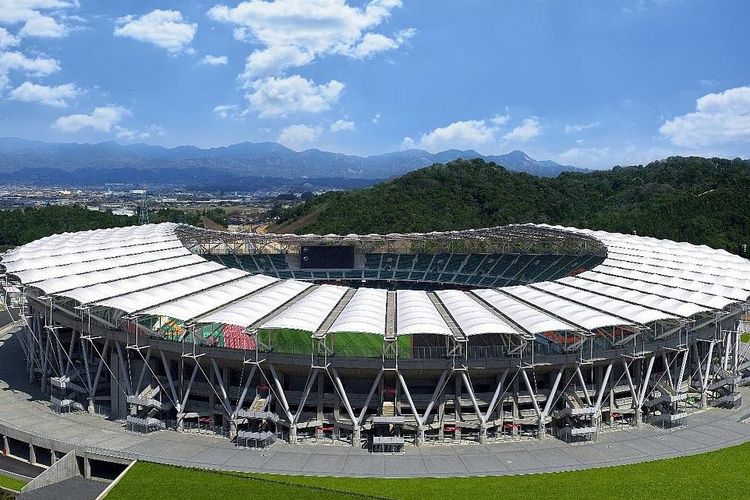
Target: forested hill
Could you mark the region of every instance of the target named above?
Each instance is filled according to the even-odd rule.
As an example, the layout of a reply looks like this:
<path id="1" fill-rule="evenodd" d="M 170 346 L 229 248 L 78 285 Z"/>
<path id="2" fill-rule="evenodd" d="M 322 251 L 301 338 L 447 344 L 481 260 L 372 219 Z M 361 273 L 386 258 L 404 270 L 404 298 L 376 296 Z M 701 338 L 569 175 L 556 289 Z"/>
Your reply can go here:
<path id="1" fill-rule="evenodd" d="M 430 166 L 367 189 L 323 194 L 302 205 L 283 212 L 277 231 L 328 234 L 441 231 L 528 222 L 547 223 L 644 235 L 702 244 L 742 254 L 742 244 L 750 242 L 750 161 L 683 157 L 672 157 L 646 166 L 616 167 L 612 170 L 589 173 L 564 173 L 555 178 L 543 178 L 509 171 L 497 165 L 479 160 L 461 160 Z"/>

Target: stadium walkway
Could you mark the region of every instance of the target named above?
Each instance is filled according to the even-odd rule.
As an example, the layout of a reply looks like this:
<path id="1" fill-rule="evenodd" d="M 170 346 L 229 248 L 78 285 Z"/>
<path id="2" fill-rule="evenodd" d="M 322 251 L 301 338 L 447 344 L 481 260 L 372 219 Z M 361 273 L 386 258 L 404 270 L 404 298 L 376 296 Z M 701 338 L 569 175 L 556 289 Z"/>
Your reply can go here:
<path id="1" fill-rule="evenodd" d="M 646 425 L 642 428 L 601 434 L 597 443 L 567 444 L 552 438 L 541 441 L 513 441 L 484 445 L 408 447 L 402 455 L 376 455 L 344 445 L 288 445 L 281 442 L 266 450 L 237 449 L 224 439 L 167 431 L 146 435 L 126 432 L 121 424 L 85 414 L 57 415 L 50 410 L 46 401 L 37 399 L 35 389 L 28 383 L 22 351 L 13 336 L 0 336 L 0 432 L 6 429 L 30 432 L 44 441 L 76 446 L 81 451 L 194 467 L 238 471 L 292 474 L 391 477 L 423 476 L 496 475 L 563 471 L 631 463 L 699 453 L 750 441 L 750 424 L 741 422 L 749 413 L 748 409 L 728 410 L 712 409 L 691 415 L 686 427 L 670 432 Z"/>

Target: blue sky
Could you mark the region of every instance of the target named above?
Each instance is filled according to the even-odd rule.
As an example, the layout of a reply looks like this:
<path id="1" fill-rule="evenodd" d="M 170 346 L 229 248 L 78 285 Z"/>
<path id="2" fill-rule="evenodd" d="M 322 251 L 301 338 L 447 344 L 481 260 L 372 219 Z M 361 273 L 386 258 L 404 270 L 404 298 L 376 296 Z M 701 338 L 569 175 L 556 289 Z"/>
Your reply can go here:
<path id="1" fill-rule="evenodd" d="M 277 141 L 297 150 L 313 147 L 349 153 L 370 154 L 415 147 L 431 151 L 472 148 L 489 155 L 520 148 L 533 156 L 589 167 L 642 163 L 677 153 L 750 157 L 750 39 L 745 35 L 750 16 L 750 3 L 745 0 L 612 0 L 600 1 L 528 0 L 366 0 L 186 1 L 0 0 L 0 135 L 66 142 L 142 142 L 167 145 L 219 146 L 244 141 Z"/>

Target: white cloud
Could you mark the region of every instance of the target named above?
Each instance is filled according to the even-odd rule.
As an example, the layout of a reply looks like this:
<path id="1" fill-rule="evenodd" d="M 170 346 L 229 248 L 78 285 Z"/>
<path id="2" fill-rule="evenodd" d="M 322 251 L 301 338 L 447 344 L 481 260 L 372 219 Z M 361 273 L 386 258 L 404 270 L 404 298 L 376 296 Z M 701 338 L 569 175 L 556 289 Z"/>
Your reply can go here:
<path id="1" fill-rule="evenodd" d="M 247 113 L 247 110 L 243 110 L 240 106 L 232 104 L 222 104 L 214 107 L 213 112 L 215 115 L 223 119 L 241 119 L 245 117 Z"/>
<path id="2" fill-rule="evenodd" d="M 67 107 L 67 101 L 78 96 L 79 91 L 74 84 L 67 84 L 55 86 L 48 86 L 36 84 L 27 81 L 11 91 L 8 99 L 23 102 L 35 102 L 56 107 Z"/>
<path id="3" fill-rule="evenodd" d="M 466 121 L 458 121 L 423 134 L 418 142 L 407 136 L 402 143 L 402 147 L 406 149 L 417 148 L 424 149 L 430 152 L 436 152 L 453 148 L 465 149 L 472 148 L 479 148 L 492 144 L 496 139 L 497 128 L 489 124 L 484 120 L 470 120 Z"/>
<path id="4" fill-rule="evenodd" d="M 116 132 L 116 137 L 125 141 L 130 142 L 138 140 L 143 140 L 151 138 L 155 136 L 161 136 L 165 133 L 163 127 L 156 125 L 151 125 L 144 130 L 134 130 L 123 127 L 119 125 L 115 125 L 113 127 Z"/>
<path id="5" fill-rule="evenodd" d="M 726 90 L 720 93 L 711 93 L 698 98 L 696 102 L 696 111 L 680 116 L 675 117 L 664 122 L 659 130 L 662 135 L 669 138 L 673 144 L 691 148 L 733 143 L 745 143 L 750 142 L 750 85 Z"/>
<path id="6" fill-rule="evenodd" d="M 74 133 L 86 128 L 91 128 L 96 131 L 105 132 L 109 132 L 125 117 L 131 114 L 126 108 L 115 105 L 107 106 L 97 107 L 89 114 L 76 114 L 59 117 L 54 123 L 53 126 L 64 132 Z"/>
<path id="7" fill-rule="evenodd" d="M 502 137 L 504 140 L 510 142 L 526 142 L 536 137 L 541 133 L 540 124 L 536 117 L 530 117 L 523 120 L 520 125 L 516 127 Z"/>
<path id="8" fill-rule="evenodd" d="M 335 80 L 319 85 L 298 75 L 293 75 L 288 77 L 270 77 L 252 82 L 252 90 L 246 96 L 252 107 L 259 112 L 259 117 L 285 116 L 291 113 L 303 112 L 316 113 L 330 109 L 331 105 L 337 101 L 345 85 Z"/>
<path id="9" fill-rule="evenodd" d="M 556 156 L 555 160 L 562 164 L 598 168 L 608 167 L 612 166 L 611 159 L 610 148 L 605 147 L 601 148 L 594 147 L 590 148 L 573 147 Z"/>
<path id="10" fill-rule="evenodd" d="M 75 0 L 71 1 L 57 0 L 3 0 L 0 10 L 0 24 L 13 26 L 18 24 L 22 24 L 18 34 L 23 37 L 34 37 L 57 38 L 64 37 L 69 33 L 69 29 L 60 19 L 64 17 L 62 13 L 65 9 L 76 8 L 79 3 Z"/>
<path id="11" fill-rule="evenodd" d="M 336 54 L 354 58 L 365 58 L 375 53 L 397 48 L 416 33 L 413 29 L 401 30 L 391 37 L 370 31 L 389 17 L 393 9 L 402 6 L 401 0 L 372 0 L 363 7 L 353 7 L 344 0 L 278 0 L 271 2 L 260 0 L 247 0 L 233 8 L 223 5 L 216 5 L 207 12 L 212 20 L 233 25 L 235 38 L 261 45 L 248 58 L 243 77 L 247 85 L 251 79 L 277 75 L 283 70 L 308 64 L 323 55 Z"/>
<path id="12" fill-rule="evenodd" d="M 202 64 L 214 66 L 223 65 L 228 65 L 228 58 L 229 57 L 225 56 L 205 55 L 201 61 Z"/>
<path id="13" fill-rule="evenodd" d="M 140 41 L 150 43 L 167 50 L 171 54 L 194 51 L 189 47 L 197 30 L 197 24 L 184 22 L 181 12 L 176 10 L 163 10 L 157 9 L 140 17 L 128 16 L 120 18 L 116 21 L 117 26 L 114 31 L 114 36 L 127 37 Z"/>
<path id="14" fill-rule="evenodd" d="M 488 119 L 457 121 L 443 127 L 439 127 L 425 133 L 417 140 L 407 137 L 402 142 L 402 149 L 419 148 L 432 152 L 436 152 L 448 149 L 480 149 L 485 152 L 495 152 L 514 143 L 527 141 L 540 134 L 540 124 L 538 118 L 532 116 L 525 119 L 517 126 L 503 135 L 504 126 L 510 121 L 510 116 L 507 112 L 503 115 L 497 114 Z"/>
<path id="15" fill-rule="evenodd" d="M 283 129 L 278 137 L 278 142 L 292 149 L 299 150 L 309 147 L 319 138 L 321 131 L 320 127 L 314 127 L 302 124 L 295 124 L 287 127 Z"/>
<path id="16" fill-rule="evenodd" d="M 586 130 L 598 127 L 601 124 L 598 122 L 589 122 L 591 123 L 577 124 L 573 124 L 565 125 L 564 129 L 565 133 L 577 133 Z"/>
<path id="17" fill-rule="evenodd" d="M 351 130 L 355 130 L 356 128 L 354 121 L 349 121 L 340 119 L 330 124 L 330 132 L 335 133 L 340 131 Z"/>
<path id="18" fill-rule="evenodd" d="M 376 113 L 371 120 L 373 124 L 378 124 L 381 117 L 381 113 Z"/>
<path id="19" fill-rule="evenodd" d="M 7 74 L 12 70 L 20 71 L 32 76 L 41 77 L 47 76 L 60 70 L 60 64 L 56 59 L 39 56 L 34 58 L 30 58 L 19 52 L 15 51 L 9 51 L 7 52 L 0 52 L 0 74 Z"/>
<path id="20" fill-rule="evenodd" d="M 492 118 L 490 120 L 491 123 L 497 126 L 501 126 L 506 124 L 510 119 L 510 115 L 506 113 L 506 114 L 503 115 L 497 114 Z"/>
<path id="21" fill-rule="evenodd" d="M 0 27 L 0 49 L 2 49 L 10 47 L 17 46 L 20 42 L 19 38 L 13 35 L 4 28 Z"/>

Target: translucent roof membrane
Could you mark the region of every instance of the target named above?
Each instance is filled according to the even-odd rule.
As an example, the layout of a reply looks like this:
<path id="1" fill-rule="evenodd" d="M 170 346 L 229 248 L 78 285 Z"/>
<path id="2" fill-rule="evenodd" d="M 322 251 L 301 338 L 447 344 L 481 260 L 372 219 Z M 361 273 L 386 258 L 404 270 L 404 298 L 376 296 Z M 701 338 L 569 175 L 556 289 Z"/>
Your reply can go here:
<path id="1" fill-rule="evenodd" d="M 512 297 L 503 294 L 496 290 L 490 289 L 481 289 L 470 292 L 484 300 L 494 308 L 518 325 L 524 330 L 532 334 L 537 334 L 549 331 L 571 331 L 577 329 L 573 326 L 563 322 L 554 317 Z"/>
<path id="2" fill-rule="evenodd" d="M 736 301 L 717 296 L 676 288 L 605 274 L 594 271 L 590 271 L 586 278 L 592 280 L 614 285 L 624 288 L 631 289 L 675 299 L 686 302 L 690 302 L 713 309 L 722 309 L 728 305 L 736 302 Z"/>
<path id="3" fill-rule="evenodd" d="M 645 325 L 658 320 L 674 320 L 678 319 L 676 316 L 657 310 L 611 298 L 591 292 L 570 287 L 560 283 L 550 282 L 546 282 L 533 285 L 535 287 L 564 298 L 631 321 L 640 324 Z"/>
<path id="4" fill-rule="evenodd" d="M 22 282 L 35 285 L 39 282 L 44 281 L 48 287 L 54 279 L 70 276 L 75 276 L 97 271 L 110 269 L 117 267 L 149 262 L 183 256 L 192 255 L 185 247 L 166 250 L 161 250 L 113 258 L 49 267 L 42 269 L 33 269 L 14 273 Z"/>
<path id="5" fill-rule="evenodd" d="M 44 280 L 33 285 L 48 294 L 89 286 L 101 283 L 175 268 L 205 262 L 203 258 L 197 255 L 186 255 L 178 257 L 113 268 L 101 271 L 96 271 L 69 276 Z"/>
<path id="6" fill-rule="evenodd" d="M 750 291 L 750 278 L 742 278 L 742 275 L 732 276 L 718 276 L 697 271 L 693 269 L 676 269 L 660 266 L 650 265 L 636 262 L 624 261 L 608 258 L 603 261 L 602 265 L 639 271 L 659 276 L 674 277 L 683 279 L 696 281 L 707 284 L 715 284 L 733 288 L 737 288 Z"/>
<path id="7" fill-rule="evenodd" d="M 398 290 L 397 296 L 396 335 L 431 334 L 452 335 L 451 330 L 439 312 L 430 299 L 426 292 L 413 290 Z"/>
<path id="8" fill-rule="evenodd" d="M 655 259 L 650 257 L 616 251 L 608 251 L 608 257 L 615 260 L 645 264 L 653 266 L 667 268 L 697 272 L 719 276 L 725 276 L 730 277 L 737 276 L 740 272 L 736 270 L 723 267 L 708 260 L 703 264 L 695 264 L 682 262 L 674 260 L 669 260 Z"/>
<path id="9" fill-rule="evenodd" d="M 352 297 L 328 331 L 329 333 L 346 332 L 358 332 L 385 335 L 386 331 L 386 313 L 387 291 L 382 289 L 359 288 Z"/>
<path id="10" fill-rule="evenodd" d="M 206 261 L 174 269 L 162 270 L 94 285 L 80 287 L 70 290 L 58 292 L 57 295 L 74 299 L 83 304 L 87 304 L 146 289 L 208 273 L 219 271 L 225 268 L 219 264 Z"/>
<path id="11" fill-rule="evenodd" d="M 474 299 L 462 291 L 454 290 L 441 290 L 435 292 L 438 297 L 446 309 L 450 314 L 463 333 L 467 336 L 498 333 L 503 334 L 516 334 L 518 333 L 511 325 L 504 321 Z"/>
<path id="12" fill-rule="evenodd" d="M 248 273 L 235 269 L 225 269 L 166 284 L 101 301 L 95 301 L 96 305 L 111 307 L 128 313 L 132 313 L 189 295 L 248 275 Z M 166 271 L 170 273 L 174 271 Z"/>
<path id="13" fill-rule="evenodd" d="M 197 319 L 198 323 L 219 323 L 236 325 L 247 328 L 253 325 L 301 293 L 314 285 L 310 283 L 292 280 L 286 280 L 271 286 L 256 293 L 251 296 L 219 309 Z"/>
<path id="14" fill-rule="evenodd" d="M 27 256 L 40 256 L 71 252 L 78 248 L 98 245 L 104 248 L 133 244 L 129 241 L 150 238 L 154 241 L 159 239 L 176 238 L 174 231 L 176 224 L 169 223 L 94 230 L 59 234 L 48 236 L 9 251 L 3 256 L 3 260 L 12 261 Z"/>
<path id="15" fill-rule="evenodd" d="M 718 295 L 737 300 L 746 300 L 750 295 L 750 291 L 740 288 L 720 284 L 721 278 L 717 277 L 718 279 L 714 282 L 707 283 L 702 281 L 697 281 L 691 277 L 687 278 L 672 276 L 669 269 L 661 268 L 659 274 L 641 271 L 633 269 L 641 265 L 633 265 L 629 262 L 607 259 L 601 266 L 597 266 L 596 270 L 605 273 L 643 281 L 648 281 L 676 288 L 682 288 L 712 295 Z"/>
<path id="16" fill-rule="evenodd" d="M 116 248 L 122 248 L 154 243 L 173 241 L 177 240 L 176 235 L 149 235 L 149 236 L 121 238 L 114 240 L 103 241 L 99 243 L 89 242 L 72 243 L 63 242 L 58 246 L 53 246 L 49 248 L 20 252 L 11 256 L 7 255 L 3 256 L 3 262 L 14 262 L 24 259 L 34 259 L 46 257 L 58 257 L 64 255 L 80 253 L 90 253 L 95 251 L 108 250 Z"/>
<path id="17" fill-rule="evenodd" d="M 682 278 L 666 276 L 618 267 L 606 265 L 596 266 L 597 271 L 602 273 L 625 277 L 626 278 L 650 282 L 675 288 L 680 288 L 712 295 L 717 295 L 731 299 L 744 301 L 750 296 L 750 292 L 741 288 L 736 288 L 718 284 L 713 284 Z"/>
<path id="18" fill-rule="evenodd" d="M 587 271 L 576 276 L 563 278 L 557 281 L 566 285 L 579 288 L 610 297 L 642 305 L 650 308 L 672 313 L 678 316 L 687 318 L 699 313 L 712 310 L 706 307 L 691 303 L 633 290 L 627 289 L 612 285 L 595 281 L 591 281 L 587 278 L 593 273 Z"/>
<path id="19" fill-rule="evenodd" d="M 260 325 L 260 329 L 290 329 L 314 332 L 320 327 L 347 291 L 347 287 L 331 285 L 320 285 L 286 309 L 275 315 L 271 319 Z"/>
<path id="20" fill-rule="evenodd" d="M 579 304 L 527 286 L 504 287 L 502 291 L 555 315 L 584 329 L 589 330 L 611 326 L 630 325 L 630 322 Z"/>
<path id="21" fill-rule="evenodd" d="M 182 244 L 179 240 L 172 240 L 163 242 L 151 243 L 140 245 L 113 248 L 85 253 L 71 253 L 58 256 L 44 257 L 37 258 L 33 257 L 23 258 L 12 262 L 4 263 L 7 272 L 14 275 L 18 271 L 33 269 L 38 269 L 69 264 L 113 258 L 122 256 L 175 248 L 184 248 Z"/>
<path id="22" fill-rule="evenodd" d="M 207 313 L 235 301 L 277 281 L 277 278 L 261 275 L 253 275 L 207 290 L 198 292 L 189 296 L 144 310 L 143 315 L 166 316 L 184 321 Z"/>

